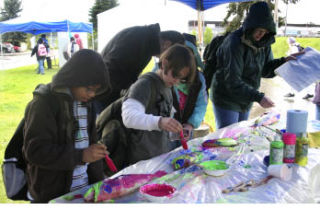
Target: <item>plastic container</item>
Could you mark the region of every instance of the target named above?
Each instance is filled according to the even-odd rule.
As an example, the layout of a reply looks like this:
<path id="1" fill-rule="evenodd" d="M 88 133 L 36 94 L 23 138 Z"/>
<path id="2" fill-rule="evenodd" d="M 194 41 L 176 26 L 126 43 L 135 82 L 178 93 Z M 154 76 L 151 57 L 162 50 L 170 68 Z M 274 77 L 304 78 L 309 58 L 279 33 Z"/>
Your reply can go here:
<path id="1" fill-rule="evenodd" d="M 148 184 L 141 187 L 140 188 L 140 193 L 147 199 L 152 202 L 161 203 L 166 203 L 175 196 L 176 192 L 176 188 L 173 187 L 173 186 L 166 184 Z"/>
<path id="2" fill-rule="evenodd" d="M 282 164 L 283 162 L 283 155 L 284 143 L 280 140 L 274 140 L 276 141 L 272 141 L 270 145 L 270 151 L 269 164 L 271 165 L 278 164 Z"/>
<path id="3" fill-rule="evenodd" d="M 306 166 L 308 162 L 308 156 L 309 140 L 305 132 L 304 134 L 303 134 L 296 138 L 296 142 L 295 159 L 295 163 L 296 163 L 301 166 Z"/>
<path id="4" fill-rule="evenodd" d="M 296 135 L 292 133 L 287 133 L 289 132 L 282 134 L 282 139 L 284 143 L 284 155 L 283 162 L 286 163 L 294 163 L 295 161 L 295 149 L 296 139 Z"/>

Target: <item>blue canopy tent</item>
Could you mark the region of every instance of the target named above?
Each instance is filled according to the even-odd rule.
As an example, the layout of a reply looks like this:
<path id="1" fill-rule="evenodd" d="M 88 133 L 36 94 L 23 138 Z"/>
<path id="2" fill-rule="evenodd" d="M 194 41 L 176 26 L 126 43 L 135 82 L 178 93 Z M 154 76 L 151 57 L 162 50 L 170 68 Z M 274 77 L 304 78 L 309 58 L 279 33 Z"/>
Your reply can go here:
<path id="1" fill-rule="evenodd" d="M 72 22 L 68 20 L 65 20 L 57 22 L 42 22 L 32 21 L 26 22 L 16 23 L 13 21 L 7 20 L 9 21 L 0 22 L 0 34 L 6 33 L 9 32 L 21 32 L 30 33 L 35 35 L 43 33 L 58 32 L 84 32 L 91 33 L 93 32 L 93 28 L 92 23 L 76 22 Z"/>
<path id="2" fill-rule="evenodd" d="M 0 22 L 0 43 L 1 41 L 1 35 L 5 33 L 12 32 L 21 32 L 30 33 L 34 35 L 45 33 L 58 32 L 82 32 L 93 33 L 93 27 L 92 23 L 80 22 L 74 22 L 67 19 L 60 21 L 51 21 L 55 18 L 48 18 L 42 21 L 35 21 L 38 19 L 33 17 L 27 18 L 17 17 L 19 18 L 11 19 L 6 21 Z"/>
<path id="3" fill-rule="evenodd" d="M 203 11 L 204 11 L 211 8 L 225 3 L 237 2 L 241 2 L 254 1 L 252 0 L 170 0 L 180 2 L 198 11 L 198 31 L 200 43 L 202 44 L 203 40 L 202 38 L 203 34 L 203 28 L 202 30 L 203 24 Z"/>

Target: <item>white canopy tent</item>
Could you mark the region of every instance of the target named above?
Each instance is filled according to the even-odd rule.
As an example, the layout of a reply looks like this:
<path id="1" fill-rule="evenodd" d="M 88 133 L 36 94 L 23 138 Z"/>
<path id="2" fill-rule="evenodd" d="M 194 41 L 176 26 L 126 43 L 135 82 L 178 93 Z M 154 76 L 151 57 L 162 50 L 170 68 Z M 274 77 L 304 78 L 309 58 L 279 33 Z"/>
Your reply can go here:
<path id="1" fill-rule="evenodd" d="M 102 13 L 98 14 L 98 51 L 101 52 L 110 39 L 118 32 L 125 28 L 133 26 L 142 25 L 146 25 L 155 23 L 159 23 L 162 31 L 165 30 L 175 30 L 181 32 L 188 32 L 188 19 L 191 19 L 196 16 L 196 11 L 189 7 L 185 6 L 181 6 L 181 4 L 177 2 L 158 0 L 137 0 L 133 1 L 122 1 L 120 5 L 112 9 L 106 11 Z"/>

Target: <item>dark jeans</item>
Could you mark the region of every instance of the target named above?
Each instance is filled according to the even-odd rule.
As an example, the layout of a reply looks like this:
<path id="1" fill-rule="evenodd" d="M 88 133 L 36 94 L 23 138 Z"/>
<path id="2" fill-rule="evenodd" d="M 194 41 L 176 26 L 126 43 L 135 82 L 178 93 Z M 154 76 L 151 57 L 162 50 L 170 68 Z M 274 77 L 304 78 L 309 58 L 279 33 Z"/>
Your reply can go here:
<path id="1" fill-rule="evenodd" d="M 245 112 L 239 112 L 231 110 L 224 109 L 213 104 L 213 109 L 215 116 L 216 125 L 216 129 L 219 129 L 230 125 L 241 121 L 247 120 L 249 116 L 250 112 L 251 111 Z"/>
<path id="2" fill-rule="evenodd" d="M 52 68 L 52 62 L 50 57 L 46 57 L 47 64 L 47 68 L 50 69 Z"/>
<path id="3" fill-rule="evenodd" d="M 316 120 L 320 120 L 320 105 L 316 104 L 315 103 L 316 109 L 316 114 L 315 112 L 316 116 Z"/>

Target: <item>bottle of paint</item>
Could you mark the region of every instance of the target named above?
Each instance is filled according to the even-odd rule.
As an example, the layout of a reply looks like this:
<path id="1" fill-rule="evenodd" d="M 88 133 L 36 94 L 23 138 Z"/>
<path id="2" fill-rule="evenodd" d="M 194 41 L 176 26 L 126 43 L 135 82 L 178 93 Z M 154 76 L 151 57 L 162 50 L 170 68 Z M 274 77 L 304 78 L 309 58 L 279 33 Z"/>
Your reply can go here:
<path id="1" fill-rule="evenodd" d="M 292 133 L 285 133 L 282 135 L 282 139 L 284 143 L 284 157 L 283 162 L 286 163 L 294 163 L 295 161 L 295 149 L 296 139 L 296 135 Z"/>
<path id="2" fill-rule="evenodd" d="M 270 147 L 270 152 L 269 163 L 270 165 L 281 164 L 283 163 L 283 152 L 284 144 L 281 140 L 280 138 L 276 138 L 275 140 L 271 142 Z"/>
<path id="3" fill-rule="evenodd" d="M 295 163 L 296 163 L 301 166 L 306 166 L 308 162 L 308 156 L 309 140 L 307 137 L 306 133 L 305 133 L 298 135 L 298 137 L 296 139 L 296 148 L 295 159 Z"/>

